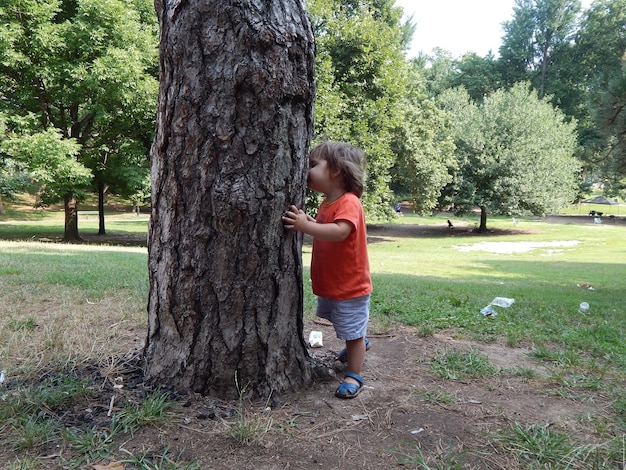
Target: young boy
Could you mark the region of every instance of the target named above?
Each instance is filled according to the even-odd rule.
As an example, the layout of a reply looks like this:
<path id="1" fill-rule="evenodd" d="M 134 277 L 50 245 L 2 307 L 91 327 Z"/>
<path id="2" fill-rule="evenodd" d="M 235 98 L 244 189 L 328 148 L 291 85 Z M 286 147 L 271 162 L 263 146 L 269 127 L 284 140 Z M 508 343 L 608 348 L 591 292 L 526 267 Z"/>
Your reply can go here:
<path id="1" fill-rule="evenodd" d="M 346 341 L 346 350 L 339 355 L 347 358 L 347 366 L 343 381 L 335 392 L 338 398 L 355 398 L 361 390 L 364 382 L 360 375 L 368 343 L 365 337 L 369 315 L 369 305 L 372 288 L 367 250 L 366 226 L 364 213 L 360 200 L 365 183 L 364 155 L 362 150 L 342 142 L 324 142 L 311 151 L 309 162 L 308 187 L 325 195 L 318 211 L 317 219 L 313 219 L 295 206 L 291 206 L 282 219 L 287 229 L 300 231 L 313 236 L 313 247 L 311 265 L 311 276 L 313 292 L 318 297 L 317 316 L 332 321 L 338 338 Z"/>

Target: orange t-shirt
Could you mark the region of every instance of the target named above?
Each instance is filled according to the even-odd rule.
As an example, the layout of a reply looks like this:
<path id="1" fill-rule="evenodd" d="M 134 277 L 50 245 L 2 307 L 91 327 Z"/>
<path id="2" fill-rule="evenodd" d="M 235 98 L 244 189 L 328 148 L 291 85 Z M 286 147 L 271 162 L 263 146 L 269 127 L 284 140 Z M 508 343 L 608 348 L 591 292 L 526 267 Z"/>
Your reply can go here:
<path id="1" fill-rule="evenodd" d="M 352 231 L 345 240 L 338 242 L 314 238 L 311 265 L 311 276 L 313 293 L 320 297 L 336 300 L 346 300 L 366 295 L 372 293 L 372 284 L 370 274 L 367 247 L 366 226 L 364 213 L 360 200 L 355 194 L 348 192 L 329 204 L 322 202 L 316 219 L 316 223 L 331 223 L 341 220 L 346 221 L 352 225 Z"/>

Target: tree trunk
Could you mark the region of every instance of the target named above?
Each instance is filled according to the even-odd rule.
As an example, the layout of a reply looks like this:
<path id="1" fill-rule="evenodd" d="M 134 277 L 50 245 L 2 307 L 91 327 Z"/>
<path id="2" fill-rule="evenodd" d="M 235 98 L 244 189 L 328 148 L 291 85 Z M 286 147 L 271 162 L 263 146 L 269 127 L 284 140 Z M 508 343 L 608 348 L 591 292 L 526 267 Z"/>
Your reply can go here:
<path id="1" fill-rule="evenodd" d="M 290 204 L 303 205 L 313 120 L 314 82 L 314 41 L 303 0 L 240 1 L 224 0 L 189 2 L 157 0 L 155 4 L 160 24 L 160 84 L 156 134 L 152 149 L 152 207 L 149 241 L 149 322 L 145 351 L 147 379 L 160 383 L 226 398 L 235 398 L 242 392 L 259 396 L 298 388 L 311 382 L 312 371 L 303 335 L 302 236 L 284 231 L 280 217 Z"/>
<path id="2" fill-rule="evenodd" d="M 65 222 L 63 242 L 72 243 L 83 241 L 78 232 L 78 204 L 75 196 L 71 193 L 67 193 L 64 197 L 64 204 Z"/>
<path id="3" fill-rule="evenodd" d="M 486 232 L 487 230 L 487 211 L 485 207 L 484 206 L 480 206 L 480 211 L 481 209 L 480 216 L 480 223 L 477 232 L 482 233 Z"/>
<path id="4" fill-rule="evenodd" d="M 548 44 L 543 44 L 541 51 L 542 57 L 540 77 L 540 83 L 538 95 L 539 99 L 543 99 L 545 92 L 545 85 L 548 67 L 548 63 L 549 59 L 548 50 L 549 47 Z"/>
<path id="5" fill-rule="evenodd" d="M 98 208 L 99 226 L 98 235 L 106 235 L 104 210 L 106 191 L 106 185 L 102 173 L 98 172 L 96 175 L 98 194 Z"/>

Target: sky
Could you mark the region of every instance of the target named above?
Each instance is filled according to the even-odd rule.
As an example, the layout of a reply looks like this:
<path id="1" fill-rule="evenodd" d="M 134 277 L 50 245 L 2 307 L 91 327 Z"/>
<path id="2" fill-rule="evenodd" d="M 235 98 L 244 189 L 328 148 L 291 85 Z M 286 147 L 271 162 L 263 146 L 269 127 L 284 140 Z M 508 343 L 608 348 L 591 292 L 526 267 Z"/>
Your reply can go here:
<path id="1" fill-rule="evenodd" d="M 406 14 L 413 13 L 413 21 L 416 25 L 416 29 L 411 46 L 409 57 L 414 57 L 421 51 L 429 55 L 434 47 L 440 47 L 451 52 L 453 56 L 459 57 L 468 52 L 474 52 L 482 57 L 486 56 L 490 50 L 497 56 L 503 33 L 501 26 L 502 22 L 512 20 L 514 0 L 396 0 L 396 5 L 401 6 Z M 582 0 L 583 7 L 588 6 L 591 0 Z"/>

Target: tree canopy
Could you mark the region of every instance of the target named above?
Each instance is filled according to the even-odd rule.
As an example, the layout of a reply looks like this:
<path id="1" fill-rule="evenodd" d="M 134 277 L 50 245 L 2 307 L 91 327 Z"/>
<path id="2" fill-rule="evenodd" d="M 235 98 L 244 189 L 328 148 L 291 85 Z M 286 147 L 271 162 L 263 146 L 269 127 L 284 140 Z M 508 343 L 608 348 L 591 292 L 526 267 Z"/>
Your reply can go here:
<path id="1" fill-rule="evenodd" d="M 462 86 L 476 104 L 500 89 L 510 89 L 520 82 L 529 82 L 541 99 L 544 95 L 576 125 L 580 146 L 575 150 L 585 165 L 580 181 L 601 181 L 615 194 L 625 187 L 621 120 L 611 118 L 624 99 L 619 86 L 626 43 L 626 0 L 596 0 L 582 13 L 579 0 L 516 0 L 498 56 L 467 54 L 457 59 L 448 52 L 437 48 L 432 57 L 423 56 L 410 60 L 404 55 L 416 26 L 392 0 L 306 0 L 316 40 L 316 94 L 314 144 L 324 139 L 346 140 L 364 149 L 368 157 L 368 180 L 363 202 L 370 217 L 391 217 L 392 201 L 401 195 L 413 199 L 419 210 L 433 210 L 443 188 L 459 173 L 446 130 L 458 117 L 442 116 L 431 100 L 446 90 Z M 98 192 L 101 203 L 107 190 L 141 203 L 149 192 L 147 152 L 153 137 L 157 82 L 157 24 L 151 0 L 53 0 L 46 2 L 4 1 L 0 7 L 0 83 L 3 94 L 0 110 L 3 117 L 0 192 L 5 196 L 22 189 L 25 179 L 35 174 L 25 157 L 30 150 L 19 151 L 20 142 L 25 145 L 29 136 L 39 134 L 39 138 L 72 140 L 79 148 L 73 155 L 75 171 L 89 170 L 91 177 L 71 179 L 78 185 L 59 199 L 70 201 L 67 212 L 86 191 Z M 38 191 L 43 191 L 45 165 L 38 170 Z M 66 228 L 66 238 L 78 237 L 77 224 Z M 42 193 L 39 201 L 53 201 Z"/>
<path id="2" fill-rule="evenodd" d="M 539 99 L 535 91 L 530 91 L 527 83 L 520 83 L 507 90 L 499 90 L 489 96 L 481 104 L 475 104 L 463 88 L 445 90 L 438 98 L 442 108 L 455 116 L 451 131 L 456 147 L 457 168 L 453 180 L 444 191 L 446 199 L 459 213 L 467 212 L 478 206 L 481 211 L 481 221 L 479 231 L 487 230 L 487 213 L 513 215 L 529 213 L 537 216 L 556 211 L 573 201 L 576 194 L 578 163 L 573 156 L 576 145 L 575 124 L 566 122 L 562 113 L 554 109 L 548 101 Z"/>
<path id="3" fill-rule="evenodd" d="M 550 74 L 552 66 L 556 63 L 554 57 L 564 49 L 569 47 L 576 30 L 577 16 L 580 10 L 580 0 L 515 0 L 513 19 L 504 23 L 505 34 L 503 43 L 500 49 L 502 68 L 506 80 L 510 85 L 530 78 L 537 90 L 540 98 L 551 92 L 550 85 L 557 80 L 558 74 Z"/>
<path id="4" fill-rule="evenodd" d="M 318 87 L 315 116 L 315 141 L 327 139 L 348 141 L 364 149 L 368 157 L 368 169 L 367 190 L 363 197 L 364 206 L 370 215 L 385 216 L 390 213 L 392 196 L 389 187 L 391 172 L 395 159 L 391 144 L 395 129 L 401 126 L 403 97 L 407 84 L 407 62 L 402 52 L 406 48 L 412 29 L 410 22 L 402 23 L 402 10 L 394 5 L 394 0 L 347 1 L 343 0 L 309 0 L 308 5 L 316 39 L 316 79 Z"/>
<path id="5" fill-rule="evenodd" d="M 399 194 L 410 195 L 415 210 L 420 213 L 429 212 L 438 207 L 441 191 L 452 179 L 452 171 L 456 165 L 453 154 L 454 146 L 449 130 L 451 118 L 438 108 L 434 99 L 427 94 L 425 82 L 416 63 L 411 63 L 409 78 L 402 107 L 401 125 L 396 129 L 392 143 L 392 148 L 396 156 L 396 162 L 393 172 L 394 178 L 390 187 Z"/>

